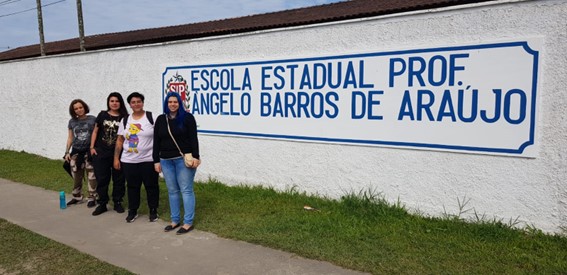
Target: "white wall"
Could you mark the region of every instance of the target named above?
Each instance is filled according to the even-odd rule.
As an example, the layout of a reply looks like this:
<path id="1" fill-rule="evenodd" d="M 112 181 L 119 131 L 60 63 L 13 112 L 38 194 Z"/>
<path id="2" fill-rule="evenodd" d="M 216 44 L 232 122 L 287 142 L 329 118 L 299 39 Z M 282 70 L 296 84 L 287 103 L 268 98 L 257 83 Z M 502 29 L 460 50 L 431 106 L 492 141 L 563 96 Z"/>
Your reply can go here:
<path id="1" fill-rule="evenodd" d="M 536 158 L 524 158 L 403 149 L 309 143 L 200 135 L 202 162 L 197 179 L 215 178 L 227 184 L 261 184 L 282 189 L 297 186 L 300 190 L 336 198 L 347 192 L 372 188 L 383 193 L 389 201 L 399 200 L 412 210 L 431 215 L 459 212 L 457 200 L 466 197 L 476 213 L 503 220 L 515 219 L 546 231 L 558 232 L 567 226 L 567 94 L 565 88 L 567 84 L 567 1 L 508 1 L 353 21 L 347 22 L 174 43 L 33 59 L 0 64 L 0 148 L 34 153 L 56 159 L 61 158 L 65 148 L 68 105 L 73 98 L 82 98 L 89 104 L 93 115 L 105 107 L 106 96 L 113 91 L 120 91 L 124 97 L 135 90 L 146 95 L 146 109 L 160 113 L 161 76 L 166 66 L 179 65 L 227 63 L 406 49 L 474 44 L 531 37 L 543 37 L 544 45 L 540 55 L 540 74 L 536 129 L 539 152 Z"/>

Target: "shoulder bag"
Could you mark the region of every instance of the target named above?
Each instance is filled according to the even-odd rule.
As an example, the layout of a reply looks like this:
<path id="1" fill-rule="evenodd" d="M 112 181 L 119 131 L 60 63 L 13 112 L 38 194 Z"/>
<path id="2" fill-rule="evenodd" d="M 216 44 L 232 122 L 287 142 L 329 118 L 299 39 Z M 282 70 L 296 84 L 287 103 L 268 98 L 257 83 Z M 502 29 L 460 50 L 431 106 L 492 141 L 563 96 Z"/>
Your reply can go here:
<path id="1" fill-rule="evenodd" d="M 193 158 L 192 153 L 183 154 L 180 148 L 177 143 L 175 138 L 174 138 L 170 129 L 169 122 L 167 116 L 167 114 L 165 117 L 168 130 L 169 133 L 172 139 L 180 153 L 183 157 L 185 166 L 191 168 L 191 167 L 193 163 Z"/>

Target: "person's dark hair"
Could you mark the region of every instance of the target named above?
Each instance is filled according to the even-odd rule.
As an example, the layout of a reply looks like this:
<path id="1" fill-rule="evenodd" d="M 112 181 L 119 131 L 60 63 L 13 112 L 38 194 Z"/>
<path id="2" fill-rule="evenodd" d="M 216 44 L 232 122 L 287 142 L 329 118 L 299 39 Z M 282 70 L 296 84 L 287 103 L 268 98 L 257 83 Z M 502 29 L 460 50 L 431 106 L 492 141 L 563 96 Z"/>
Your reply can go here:
<path id="1" fill-rule="evenodd" d="M 144 102 L 144 98 L 145 99 L 143 95 L 142 94 L 137 92 L 134 92 L 130 94 L 127 98 L 127 102 L 130 103 L 132 98 L 136 97 L 141 99 L 142 102 Z"/>
<path id="2" fill-rule="evenodd" d="M 124 117 L 124 116 L 128 115 L 128 112 L 125 105 L 123 98 L 120 93 L 116 92 L 113 92 L 109 94 L 107 98 L 107 111 L 110 111 L 110 107 L 109 102 L 111 98 L 111 97 L 115 97 L 119 100 L 120 106 L 119 110 L 118 111 L 120 115 L 120 117 Z"/>
<path id="3" fill-rule="evenodd" d="M 85 114 L 88 114 L 90 111 L 89 107 L 83 100 L 79 99 L 75 99 L 70 103 L 69 108 L 69 113 L 72 118 L 76 118 L 77 116 L 74 110 L 73 105 L 75 105 L 77 103 L 83 104 L 82 105 L 85 110 Z"/>
<path id="4" fill-rule="evenodd" d="M 169 92 L 164 99 L 163 108 L 165 114 L 168 115 L 170 114 L 170 111 L 168 107 L 168 99 L 173 96 L 173 97 L 177 98 L 179 105 L 179 107 L 175 120 L 178 128 L 181 129 L 183 128 L 183 123 L 186 113 L 187 113 L 184 107 L 184 105 L 179 94 L 175 92 Z"/>

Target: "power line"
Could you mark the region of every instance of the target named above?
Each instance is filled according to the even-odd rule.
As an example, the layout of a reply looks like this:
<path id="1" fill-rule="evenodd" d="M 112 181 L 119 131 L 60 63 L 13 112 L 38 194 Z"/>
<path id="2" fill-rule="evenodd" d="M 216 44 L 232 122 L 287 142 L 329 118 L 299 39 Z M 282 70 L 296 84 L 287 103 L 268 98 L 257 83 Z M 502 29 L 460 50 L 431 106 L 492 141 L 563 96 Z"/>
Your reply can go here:
<path id="1" fill-rule="evenodd" d="M 0 5 L 4 5 L 20 1 L 22 0 L 6 0 L 4 1 L 0 1 Z"/>
<path id="2" fill-rule="evenodd" d="M 2 1 L 0 2 L 0 6 L 1 6 L 17 2 L 22 1 L 20 0 L 5 0 L 7 1 Z"/>
<path id="3" fill-rule="evenodd" d="M 37 10 L 37 8 L 32 8 L 25 10 L 8 14 L 0 15 L 0 18 L 18 14 L 23 13 L 28 11 Z M 43 5 L 40 7 L 44 7 L 56 4 L 62 2 L 67 1 L 65 0 L 60 0 L 58 1 Z"/>

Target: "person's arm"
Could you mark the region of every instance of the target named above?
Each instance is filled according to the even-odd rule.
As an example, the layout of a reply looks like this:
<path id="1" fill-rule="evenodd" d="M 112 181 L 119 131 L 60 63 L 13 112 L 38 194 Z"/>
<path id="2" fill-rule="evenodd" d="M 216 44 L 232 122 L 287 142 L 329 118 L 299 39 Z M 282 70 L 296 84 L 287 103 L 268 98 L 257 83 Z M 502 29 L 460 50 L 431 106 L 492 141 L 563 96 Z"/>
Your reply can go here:
<path id="1" fill-rule="evenodd" d="M 120 170 L 121 168 L 120 159 L 120 155 L 123 149 L 124 138 L 122 135 L 118 135 L 117 138 L 114 153 L 114 158 L 113 165 L 115 169 Z"/>
<path id="2" fill-rule="evenodd" d="M 64 157 L 65 161 L 70 162 L 71 158 L 70 153 L 71 145 L 72 147 L 72 142 L 74 137 L 72 129 L 68 129 L 68 138 L 66 144 L 66 148 Z"/>
<path id="3" fill-rule="evenodd" d="M 96 142 L 99 126 L 98 128 L 98 124 L 95 124 L 92 134 L 91 139 L 90 147 L 90 151 L 91 155 L 97 155 L 96 149 L 94 147 Z"/>
<path id="4" fill-rule="evenodd" d="M 114 157 L 113 165 L 114 169 L 120 170 L 121 168 L 120 158 L 123 148 L 125 140 L 124 136 L 123 135 L 125 131 L 124 127 L 124 119 L 126 119 L 127 118 L 122 118 L 119 123 L 119 127 L 118 129 L 116 142 L 115 146 Z"/>
<path id="5" fill-rule="evenodd" d="M 161 126 L 161 119 L 162 115 L 161 115 L 159 116 L 158 116 L 155 122 L 154 128 L 153 147 L 153 151 L 154 169 L 158 174 L 162 171 L 160 162 L 159 158 L 160 146 L 159 130 Z M 167 119 L 165 121 L 167 124 Z"/>
<path id="6" fill-rule="evenodd" d="M 189 143 L 191 147 L 191 152 L 194 159 L 193 160 L 193 164 L 192 162 L 191 168 L 196 168 L 200 165 L 201 161 L 200 162 L 199 146 L 197 132 L 197 127 L 195 119 L 193 115 L 189 113 L 187 115 L 187 123 L 186 125 L 189 136 Z"/>

